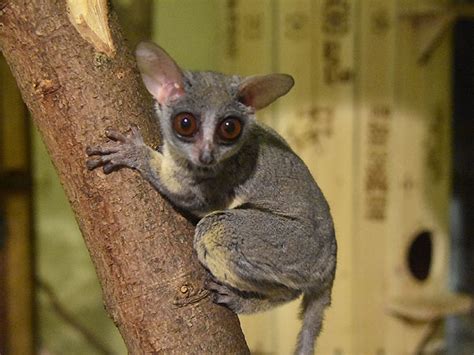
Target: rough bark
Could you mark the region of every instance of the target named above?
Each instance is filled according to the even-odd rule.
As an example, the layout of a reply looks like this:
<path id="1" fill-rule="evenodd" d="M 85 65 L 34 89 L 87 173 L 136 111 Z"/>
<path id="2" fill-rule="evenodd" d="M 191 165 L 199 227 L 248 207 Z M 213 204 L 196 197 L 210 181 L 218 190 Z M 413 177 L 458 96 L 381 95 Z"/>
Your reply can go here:
<path id="1" fill-rule="evenodd" d="M 89 172 L 85 166 L 85 147 L 103 142 L 106 127 L 115 127 L 125 132 L 133 123 L 139 126 L 148 142 L 155 146 L 158 142 L 158 126 L 151 113 L 151 103 L 144 91 L 136 70 L 134 60 L 125 45 L 114 15 L 109 18 L 115 53 L 107 55 L 100 53 L 80 35 L 67 18 L 65 1 L 38 0 L 34 1 L 0 1 L 0 47 L 14 74 L 23 97 L 42 136 L 74 210 L 102 286 L 106 308 L 121 332 L 130 353 L 249 353 L 240 329 L 237 317 L 229 311 L 212 303 L 203 287 L 205 273 L 198 263 L 192 248 L 193 226 L 175 211 L 135 172 L 125 169 L 108 176 L 99 171 Z"/>

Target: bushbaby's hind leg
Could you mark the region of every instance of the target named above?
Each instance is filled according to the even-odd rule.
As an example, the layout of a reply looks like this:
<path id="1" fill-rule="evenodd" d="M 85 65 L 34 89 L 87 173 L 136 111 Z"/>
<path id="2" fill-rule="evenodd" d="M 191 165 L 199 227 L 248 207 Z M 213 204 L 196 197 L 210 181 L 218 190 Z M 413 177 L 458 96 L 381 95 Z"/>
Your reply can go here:
<path id="1" fill-rule="evenodd" d="M 284 270 L 287 264 L 291 269 L 294 261 L 290 258 L 298 259 L 296 254 L 285 261 L 286 247 L 285 238 L 294 227 L 291 222 L 283 217 L 256 210 L 234 209 L 213 213 L 205 217 L 197 224 L 194 245 L 201 263 L 208 269 L 218 283 L 214 283 L 210 288 L 214 293 L 215 300 L 240 313 L 248 313 L 270 308 L 275 305 L 296 298 L 300 293 L 299 289 L 291 286 L 291 271 Z"/>

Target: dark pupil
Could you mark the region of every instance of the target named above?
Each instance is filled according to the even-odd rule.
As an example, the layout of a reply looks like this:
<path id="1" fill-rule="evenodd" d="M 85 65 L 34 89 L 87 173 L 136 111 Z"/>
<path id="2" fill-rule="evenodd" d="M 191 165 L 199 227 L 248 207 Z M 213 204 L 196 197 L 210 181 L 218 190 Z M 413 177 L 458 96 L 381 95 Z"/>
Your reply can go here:
<path id="1" fill-rule="evenodd" d="M 181 124 L 180 122 L 181 128 L 185 131 L 186 131 L 191 128 L 192 124 L 192 122 L 190 118 L 188 117 L 184 117 L 183 119 L 182 117 Z"/>
<path id="2" fill-rule="evenodd" d="M 228 121 L 224 122 L 224 129 L 226 133 L 232 134 L 236 129 L 235 122 L 231 121 Z"/>

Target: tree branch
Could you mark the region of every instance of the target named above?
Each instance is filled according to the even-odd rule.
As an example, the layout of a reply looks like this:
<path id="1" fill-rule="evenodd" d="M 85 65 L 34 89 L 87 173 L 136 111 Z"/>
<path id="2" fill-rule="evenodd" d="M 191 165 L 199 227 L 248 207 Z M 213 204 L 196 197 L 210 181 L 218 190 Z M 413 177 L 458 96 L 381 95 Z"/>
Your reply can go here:
<path id="1" fill-rule="evenodd" d="M 126 47 L 113 12 L 108 19 L 115 55 L 111 57 L 105 55 L 83 38 L 68 19 L 65 2 L 44 0 L 30 1 L 4 1 L 0 1 L 0 48 L 11 68 L 23 97 L 42 136 L 74 210 L 102 286 L 106 308 L 121 332 L 130 354 L 159 352 L 188 353 L 249 353 L 236 316 L 226 309 L 213 304 L 202 287 L 205 273 L 198 263 L 192 248 L 193 226 L 176 212 L 135 172 L 125 169 L 106 177 L 99 171 L 89 172 L 85 166 L 85 147 L 105 140 L 103 133 L 108 126 L 125 131 L 133 124 L 139 126 L 149 144 L 158 145 L 159 130 L 151 112 L 152 103 L 144 91 L 135 67 L 134 60 Z"/>

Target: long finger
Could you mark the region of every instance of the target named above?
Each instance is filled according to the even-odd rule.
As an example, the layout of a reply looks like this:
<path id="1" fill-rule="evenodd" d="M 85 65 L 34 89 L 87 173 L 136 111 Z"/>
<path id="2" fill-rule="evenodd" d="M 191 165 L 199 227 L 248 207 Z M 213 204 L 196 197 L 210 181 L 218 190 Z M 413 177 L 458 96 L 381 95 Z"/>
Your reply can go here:
<path id="1" fill-rule="evenodd" d="M 119 146 L 115 145 L 104 145 L 100 146 L 88 147 L 86 149 L 86 154 L 90 156 L 97 155 L 102 155 L 115 153 L 119 151 L 120 150 Z"/>

